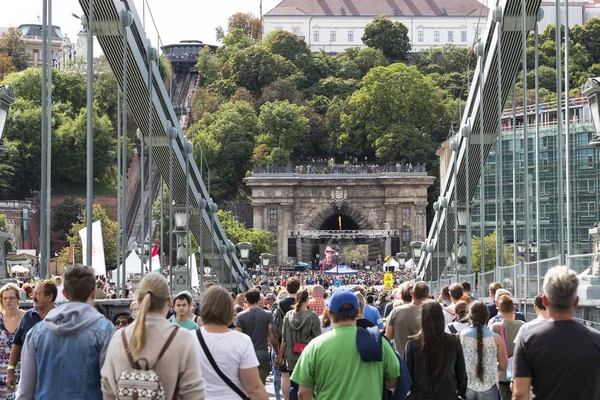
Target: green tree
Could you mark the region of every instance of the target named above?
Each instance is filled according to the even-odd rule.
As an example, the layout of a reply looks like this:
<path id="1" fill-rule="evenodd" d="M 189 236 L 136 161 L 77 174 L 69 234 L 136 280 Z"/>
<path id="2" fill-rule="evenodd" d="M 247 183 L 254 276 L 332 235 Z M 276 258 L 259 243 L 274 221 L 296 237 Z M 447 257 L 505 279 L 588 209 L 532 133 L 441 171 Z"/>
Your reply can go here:
<path id="1" fill-rule="evenodd" d="M 239 29 L 244 35 L 250 39 L 257 41 L 261 39 L 262 31 L 262 26 L 260 18 L 255 17 L 253 13 L 246 13 L 238 12 L 231 15 L 228 19 L 227 30 L 225 31 L 220 25 L 216 29 L 216 40 L 221 41 L 235 29 Z"/>
<path id="2" fill-rule="evenodd" d="M 84 202 L 80 198 L 73 196 L 65 198 L 63 202 L 55 208 L 53 215 L 53 230 L 57 232 L 65 232 L 71 229 L 71 226 L 78 221 L 85 206 Z"/>
<path id="3" fill-rule="evenodd" d="M 7 221 L 6 216 L 5 214 L 0 214 L 0 232 L 9 233 L 9 229 Z M 5 254 L 9 254 L 8 253 L 13 251 L 13 246 L 12 239 L 10 239 L 6 242 L 5 249 Z"/>
<path id="4" fill-rule="evenodd" d="M 166 56 L 167 55 L 161 54 L 159 57 L 158 64 L 159 72 L 163 82 L 167 82 L 171 77 L 172 76 L 172 72 L 171 65 Z"/>
<path id="5" fill-rule="evenodd" d="M 373 68 L 381 66 L 386 66 L 389 64 L 389 60 L 386 57 L 381 49 L 366 47 L 358 50 L 353 60 L 356 64 L 360 72 L 360 79 L 364 76 Z"/>
<path id="6" fill-rule="evenodd" d="M 378 158 L 389 163 L 398 162 L 405 164 L 411 163 L 416 164 L 435 157 L 435 148 L 430 137 L 414 127 L 404 124 L 392 124 L 375 142 L 375 150 Z"/>
<path id="7" fill-rule="evenodd" d="M 399 22 L 394 22 L 382 15 L 374 17 L 374 21 L 366 25 L 362 39 L 362 41 L 366 46 L 382 50 L 383 54 L 390 60 L 405 60 L 407 54 L 411 48 L 410 42 L 408 36 L 408 28 L 403 24 Z"/>
<path id="8" fill-rule="evenodd" d="M 11 57 L 4 53 L 0 53 L 0 81 L 8 74 L 16 71 L 16 67 L 15 67 Z"/>
<path id="9" fill-rule="evenodd" d="M 440 47 L 435 47 L 425 50 L 419 52 L 417 66 L 420 71 L 425 74 L 436 72 L 442 74 L 455 73 L 464 74 L 468 65 L 474 66 L 476 58 L 472 49 L 460 48 L 451 44 Z"/>
<path id="10" fill-rule="evenodd" d="M 351 96 L 348 105 L 348 111 L 340 116 L 342 133 L 339 138 L 339 148 L 347 148 L 351 154 L 367 154 L 371 151 L 377 151 L 377 140 L 385 134 L 391 126 L 397 124 L 397 129 L 411 128 L 430 134 L 436 130 L 446 116 L 441 95 L 430 78 L 424 76 L 415 68 L 398 63 L 385 67 L 378 67 L 371 70 L 362 80 L 362 87 Z"/>
<path id="11" fill-rule="evenodd" d="M 191 101 L 191 120 L 194 122 L 198 121 L 203 118 L 204 115 L 216 112 L 223 102 L 223 98 L 220 96 L 213 93 L 204 87 L 197 87 L 192 96 Z"/>
<path id="12" fill-rule="evenodd" d="M 265 103 L 260 109 L 260 115 L 258 119 L 258 128 L 261 133 L 273 136 L 277 141 L 277 146 L 290 152 L 296 148 L 302 136 L 308 133 L 310 128 L 308 119 L 305 115 L 306 109 L 304 106 L 299 106 L 289 103 L 287 100 L 283 101 L 278 101 Z"/>
<path id="13" fill-rule="evenodd" d="M 494 231 L 484 237 L 485 272 L 494 270 L 496 265 L 496 245 L 497 235 L 496 231 Z M 481 238 L 479 237 L 473 236 L 471 242 L 471 252 L 472 268 L 474 272 L 481 272 Z M 504 266 L 511 265 L 513 264 L 514 245 L 503 245 L 504 259 Z"/>
<path id="14" fill-rule="evenodd" d="M 60 157 L 53 157 L 53 180 L 63 179 L 75 183 L 84 183 L 86 179 L 86 170 L 80 166 L 85 165 L 86 155 L 87 120 L 87 110 L 83 108 L 74 120 L 67 118 L 55 132 L 55 138 L 52 143 L 53 154 L 60 154 Z M 108 177 L 111 170 L 110 167 L 114 165 L 114 157 L 111 153 L 115 150 L 115 142 L 112 136 L 112 124 L 109 118 L 105 115 L 101 117 L 94 115 L 93 122 L 94 137 L 93 141 L 94 149 L 94 177 L 97 182 Z"/>
<path id="15" fill-rule="evenodd" d="M 198 69 L 201 78 L 200 85 L 206 86 L 214 82 L 218 79 L 220 74 L 219 67 L 216 57 L 210 50 L 209 46 L 204 46 L 202 50 L 199 52 L 198 59 L 196 66 Z"/>
<path id="16" fill-rule="evenodd" d="M 217 49 L 216 56 L 219 66 L 223 66 L 229 59 L 232 55 L 243 49 L 253 46 L 254 41 L 246 36 L 242 30 L 238 28 L 233 28 L 223 39 L 223 45 Z"/>
<path id="17" fill-rule="evenodd" d="M 93 222 L 100 221 L 102 228 L 102 235 L 105 259 L 107 265 L 114 265 L 118 263 L 117 250 L 117 222 L 110 217 L 105 209 L 99 204 L 93 204 Z M 65 247 L 60 251 L 59 258 L 59 264 L 64 266 L 69 264 L 69 246 L 74 246 L 74 258 L 76 263 L 82 260 L 82 251 L 81 238 L 78 232 L 85 227 L 86 216 L 85 215 L 86 211 L 84 207 L 81 214 L 81 219 L 73 224 L 67 235 L 67 241 L 70 245 Z"/>
<path id="18" fill-rule="evenodd" d="M 230 211 L 217 210 L 217 215 L 229 240 L 233 243 L 247 242 L 251 243 L 249 258 L 250 260 L 249 265 L 258 264 L 260 255 L 262 253 L 271 252 L 271 247 L 275 242 L 273 236 L 270 232 L 255 228 L 247 229 L 244 224 L 237 220 Z M 240 257 L 239 250 L 237 256 Z"/>
<path id="19" fill-rule="evenodd" d="M 31 56 L 27 53 L 24 41 L 22 39 L 22 34 L 21 30 L 15 27 L 10 27 L 7 31 L 0 34 L 0 52 L 10 57 L 15 68 L 19 71 L 24 70 L 28 68 Z"/>
<path id="20" fill-rule="evenodd" d="M 310 55 L 310 50 L 304 40 L 295 34 L 282 30 L 274 30 L 268 34 L 262 43 L 262 46 L 273 54 L 277 54 L 293 62 L 297 61 L 302 55 Z"/>
<path id="21" fill-rule="evenodd" d="M 321 80 L 310 89 L 311 94 L 324 96 L 330 99 L 337 97 L 342 99 L 346 98 L 356 91 L 360 87 L 361 83 L 359 80 L 353 79 L 344 79 L 337 77 L 328 77 Z"/>
<path id="22" fill-rule="evenodd" d="M 215 114 L 207 114 L 198 122 L 191 126 L 187 134 L 193 137 L 195 161 L 200 164 L 201 156 L 208 165 L 210 170 L 211 193 L 216 202 L 234 199 L 239 191 L 241 182 L 250 166 L 249 162 L 254 146 L 254 138 L 256 134 L 258 120 L 255 111 L 251 105 L 243 101 L 224 103 Z M 204 180 L 209 180 L 208 170 L 206 170 Z"/>
<path id="23" fill-rule="evenodd" d="M 270 52 L 258 46 L 243 49 L 232 55 L 228 62 L 232 80 L 238 85 L 247 89 L 254 93 L 258 93 L 268 84 L 278 79 L 287 77 L 298 71 L 293 63 L 279 55 Z"/>
<path id="24" fill-rule="evenodd" d="M 261 105 L 268 102 L 273 102 L 279 100 L 286 100 L 293 104 L 300 105 L 303 96 L 294 86 L 290 79 L 278 79 L 263 88 L 261 97 L 259 99 L 258 103 Z"/>

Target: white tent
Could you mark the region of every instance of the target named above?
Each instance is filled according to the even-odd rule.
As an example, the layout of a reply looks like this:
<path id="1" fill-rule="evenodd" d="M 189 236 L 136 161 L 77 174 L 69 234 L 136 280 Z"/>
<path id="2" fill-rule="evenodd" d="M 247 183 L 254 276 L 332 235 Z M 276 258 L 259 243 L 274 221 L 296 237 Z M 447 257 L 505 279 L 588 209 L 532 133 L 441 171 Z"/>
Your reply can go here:
<path id="1" fill-rule="evenodd" d="M 190 256 L 190 262 L 187 264 L 190 265 L 191 271 L 191 288 L 195 288 L 200 286 L 199 281 L 199 279 L 197 271 L 197 266 L 195 253 Z"/>
<path id="2" fill-rule="evenodd" d="M 29 271 L 29 269 L 20 265 L 13 265 L 15 266 L 11 266 L 10 269 L 11 273 L 28 273 Z"/>
<path id="3" fill-rule="evenodd" d="M 132 251 L 129 255 L 126 260 L 126 275 L 128 276 L 132 274 L 141 274 L 142 269 L 141 262 L 140 258 L 139 257 L 135 251 Z M 122 267 L 122 263 L 119 267 L 119 271 L 122 271 L 123 265 Z"/>

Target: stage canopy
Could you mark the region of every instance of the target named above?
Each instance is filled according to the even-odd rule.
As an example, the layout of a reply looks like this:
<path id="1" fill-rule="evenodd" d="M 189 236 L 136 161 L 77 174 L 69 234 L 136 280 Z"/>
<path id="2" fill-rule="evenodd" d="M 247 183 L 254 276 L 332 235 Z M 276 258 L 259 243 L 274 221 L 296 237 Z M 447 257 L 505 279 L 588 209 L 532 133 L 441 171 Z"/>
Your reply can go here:
<path id="1" fill-rule="evenodd" d="M 359 272 L 358 271 L 351 268 L 346 265 L 341 265 L 334 267 L 326 271 L 325 270 L 325 274 L 356 274 Z"/>

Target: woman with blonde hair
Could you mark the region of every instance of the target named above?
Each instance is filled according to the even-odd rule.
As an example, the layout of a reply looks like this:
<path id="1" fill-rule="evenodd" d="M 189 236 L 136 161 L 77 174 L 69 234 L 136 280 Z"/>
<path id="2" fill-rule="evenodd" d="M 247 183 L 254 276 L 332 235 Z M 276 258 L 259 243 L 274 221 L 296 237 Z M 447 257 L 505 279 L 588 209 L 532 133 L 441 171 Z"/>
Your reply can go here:
<path id="1" fill-rule="evenodd" d="M 153 370 L 158 374 L 167 399 L 179 398 L 184 399 L 204 399 L 204 380 L 199 367 L 200 347 L 194 333 L 171 324 L 165 317 L 173 302 L 166 279 L 158 273 L 150 273 L 144 277 L 140 283 L 139 292 L 140 311 L 133 324 L 113 335 L 108 348 L 105 361 L 101 371 L 102 379 L 102 388 L 104 399 L 116 399 L 118 392 L 117 383 L 122 372 L 132 369 L 138 369 L 135 364 Z"/>
<path id="2" fill-rule="evenodd" d="M 0 371 L 4 371 L 0 375 L 0 399 L 14 399 L 16 392 L 7 392 L 6 382 L 7 376 L 6 372 L 9 365 L 10 354 L 18 326 L 25 311 L 19 309 L 20 299 L 20 289 L 15 283 L 9 283 L 0 288 L 0 348 L 4 350 L 0 354 Z M 20 377 L 20 365 L 18 365 L 14 372 L 17 385 Z"/>
<path id="3" fill-rule="evenodd" d="M 356 322 L 357 327 L 365 328 L 369 328 L 375 326 L 373 323 L 364 317 L 365 305 L 365 299 L 361 292 L 358 291 L 354 292 L 358 298 L 359 306 L 358 315 L 357 313 Z"/>

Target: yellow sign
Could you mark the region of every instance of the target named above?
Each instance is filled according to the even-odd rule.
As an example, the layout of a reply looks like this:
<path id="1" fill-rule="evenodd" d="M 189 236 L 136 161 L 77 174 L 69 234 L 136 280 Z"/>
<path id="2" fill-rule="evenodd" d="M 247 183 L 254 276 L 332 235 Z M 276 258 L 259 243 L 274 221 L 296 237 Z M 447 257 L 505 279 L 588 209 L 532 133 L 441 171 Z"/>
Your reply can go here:
<path id="1" fill-rule="evenodd" d="M 393 274 L 391 273 L 385 273 L 384 276 L 384 289 L 385 291 L 389 291 L 393 290 L 393 284 L 394 286 L 393 278 Z"/>

